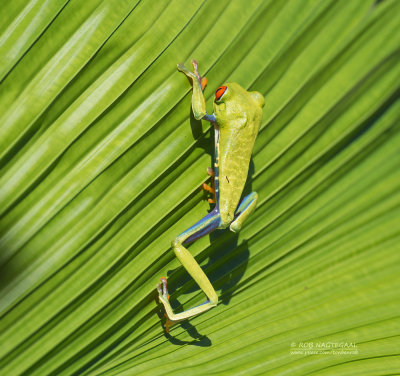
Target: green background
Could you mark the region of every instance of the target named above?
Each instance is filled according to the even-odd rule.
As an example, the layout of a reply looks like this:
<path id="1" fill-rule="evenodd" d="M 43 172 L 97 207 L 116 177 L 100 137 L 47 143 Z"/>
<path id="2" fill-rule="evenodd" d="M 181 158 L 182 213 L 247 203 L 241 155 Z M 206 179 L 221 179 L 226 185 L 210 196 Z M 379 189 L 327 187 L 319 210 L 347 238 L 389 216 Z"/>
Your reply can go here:
<path id="1" fill-rule="evenodd" d="M 4 375 L 69 375 L 73 374 L 142 375 L 305 375 L 378 375 L 400 373 L 400 280 L 399 276 L 400 164 L 400 1 L 336 0 L 203 1 L 63 0 L 17 0 L 0 3 L 0 141 L 1 145 L 0 236 L 0 366 Z M 255 145 L 248 188 L 259 193 L 258 207 L 239 235 L 220 230 L 194 243 L 190 249 L 212 280 L 220 298 L 217 308 L 173 328 L 169 337 L 163 333 L 155 287 L 161 276 L 168 275 L 172 301 L 177 312 L 201 303 L 205 298 L 172 254 L 170 240 L 208 213 L 210 207 L 199 187 L 207 179 L 206 168 L 211 165 L 212 138 L 208 124 L 195 121 L 190 110 L 191 87 L 187 79 L 176 70 L 176 63 L 198 59 L 200 72 L 208 78 L 206 93 L 210 110 L 214 89 L 227 80 L 264 94 L 266 102 L 261 129 Z M 355 352 L 308 354 L 303 348 L 349 343 L 357 347 Z"/>

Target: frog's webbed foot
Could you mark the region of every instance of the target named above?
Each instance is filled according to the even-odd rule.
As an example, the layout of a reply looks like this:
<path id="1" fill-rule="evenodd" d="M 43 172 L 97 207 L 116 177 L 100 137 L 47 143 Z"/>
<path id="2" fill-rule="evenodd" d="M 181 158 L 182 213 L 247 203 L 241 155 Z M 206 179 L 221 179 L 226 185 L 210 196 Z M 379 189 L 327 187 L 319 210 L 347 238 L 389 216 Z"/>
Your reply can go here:
<path id="1" fill-rule="evenodd" d="M 183 63 L 178 63 L 177 66 L 178 71 L 182 72 L 183 73 L 188 77 L 192 79 L 193 79 L 197 78 L 195 74 L 187 69 Z"/>
<path id="2" fill-rule="evenodd" d="M 184 65 L 185 64 L 181 63 L 177 64 L 177 69 L 181 72 L 185 74 L 185 75 L 193 80 L 197 79 L 201 86 L 202 91 L 204 91 L 204 89 L 207 84 L 207 78 L 200 75 L 198 69 L 198 65 L 197 61 L 193 59 L 191 62 L 194 70 L 194 72 L 189 71 Z"/>
<path id="3" fill-rule="evenodd" d="M 202 185 L 202 189 L 205 191 L 210 192 L 213 196 L 213 198 L 209 198 L 208 201 L 209 203 L 214 204 L 216 203 L 216 199 L 215 180 L 215 174 L 211 167 L 207 168 L 207 174 L 211 176 L 211 185 L 210 187 L 207 183 L 203 183 Z"/>
<path id="4" fill-rule="evenodd" d="M 167 281 L 166 277 L 161 277 L 161 281 L 162 285 L 160 284 L 157 285 L 157 289 L 159 294 L 159 299 L 164 302 L 168 302 L 170 297 L 168 293 L 167 286 Z"/>
<path id="5" fill-rule="evenodd" d="M 170 308 L 168 289 L 167 291 L 167 280 L 165 277 L 161 277 L 161 283 L 157 285 L 157 289 L 159 294 L 159 299 L 161 303 L 165 306 L 167 306 L 172 310 L 171 306 Z M 170 333 L 169 332 L 170 327 L 171 327 L 177 323 L 177 321 L 173 321 L 168 317 L 168 313 L 164 314 L 166 320 L 165 323 L 165 329 L 166 333 Z"/>
<path id="6" fill-rule="evenodd" d="M 202 90 L 204 91 L 204 89 L 207 84 L 207 79 L 205 76 L 203 77 L 199 74 L 198 69 L 198 64 L 196 60 L 192 59 L 191 61 L 194 71 L 194 73 L 199 81 L 201 85 Z"/>
<path id="7" fill-rule="evenodd" d="M 177 67 L 178 70 L 186 75 L 192 82 L 192 108 L 195 119 L 200 120 L 208 116 L 206 110 L 206 104 L 203 92 L 203 90 L 207 82 L 207 79 L 201 77 L 198 71 L 198 65 L 196 61 L 192 59 L 192 63 L 194 70 L 194 72 L 189 71 L 182 63 L 178 64 Z"/>

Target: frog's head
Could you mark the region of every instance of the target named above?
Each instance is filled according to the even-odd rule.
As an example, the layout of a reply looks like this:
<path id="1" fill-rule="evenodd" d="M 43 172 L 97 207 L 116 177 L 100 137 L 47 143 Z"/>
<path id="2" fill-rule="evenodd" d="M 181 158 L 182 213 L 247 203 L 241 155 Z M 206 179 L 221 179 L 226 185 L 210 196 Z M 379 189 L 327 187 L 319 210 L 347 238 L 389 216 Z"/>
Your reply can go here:
<path id="1" fill-rule="evenodd" d="M 221 109 L 231 105 L 231 104 L 236 105 L 240 104 L 246 106 L 257 107 L 262 108 L 264 105 L 264 97 L 260 93 L 255 91 L 251 92 L 247 91 L 243 87 L 236 83 L 226 83 L 219 87 L 218 87 L 215 93 L 214 106 Z"/>

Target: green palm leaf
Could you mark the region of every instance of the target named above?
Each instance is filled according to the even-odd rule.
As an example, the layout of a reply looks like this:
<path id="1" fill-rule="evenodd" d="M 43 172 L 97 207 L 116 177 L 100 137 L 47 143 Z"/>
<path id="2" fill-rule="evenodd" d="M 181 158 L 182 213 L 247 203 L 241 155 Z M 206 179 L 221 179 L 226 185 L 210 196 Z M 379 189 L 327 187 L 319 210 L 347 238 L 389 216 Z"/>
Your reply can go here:
<path id="1" fill-rule="evenodd" d="M 1 289 L 0 294 L 0 367 L 5 375 L 130 374 L 134 375 L 275 374 L 361 375 L 396 374 L 400 368 L 399 266 L 400 104 L 400 25 L 398 1 L 333 0 L 253 1 L 169 1 L 97 0 L 77 1 L 21 0 L 1 3 L 0 44 L 1 151 L 0 236 Z M 220 296 L 220 304 L 212 310 L 172 329 L 171 336 L 164 335 L 154 288 L 162 275 L 168 275 L 177 311 L 199 304 L 205 299 L 168 248 L 172 239 L 207 213 L 209 207 L 199 189 L 211 160 L 212 141 L 208 125 L 195 121 L 190 112 L 190 84 L 176 69 L 176 63 L 197 58 L 202 73 L 207 75 L 210 87 L 206 92 L 210 105 L 214 87 L 229 80 L 266 95 L 262 128 L 256 142 L 248 188 L 259 192 L 259 205 L 239 235 L 221 231 L 196 242 L 189 249 L 205 268 Z"/>

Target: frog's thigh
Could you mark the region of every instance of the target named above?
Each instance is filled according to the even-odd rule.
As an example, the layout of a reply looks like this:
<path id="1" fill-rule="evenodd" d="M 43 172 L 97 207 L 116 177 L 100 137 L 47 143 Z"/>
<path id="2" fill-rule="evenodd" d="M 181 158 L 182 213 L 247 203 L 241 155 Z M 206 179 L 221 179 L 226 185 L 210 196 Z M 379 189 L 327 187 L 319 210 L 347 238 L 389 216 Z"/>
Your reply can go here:
<path id="1" fill-rule="evenodd" d="M 255 209 L 257 204 L 258 194 L 255 192 L 251 193 L 245 197 L 243 199 L 236 211 L 235 214 L 236 219 L 234 220 L 230 226 L 230 230 L 234 232 L 239 232 L 242 227 L 243 223 L 248 217 Z"/>

